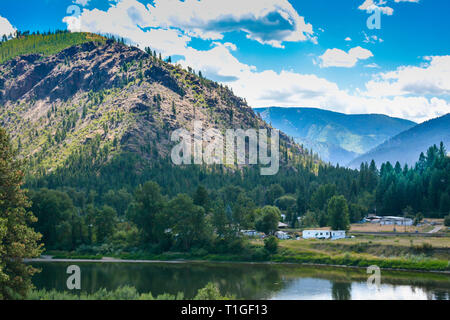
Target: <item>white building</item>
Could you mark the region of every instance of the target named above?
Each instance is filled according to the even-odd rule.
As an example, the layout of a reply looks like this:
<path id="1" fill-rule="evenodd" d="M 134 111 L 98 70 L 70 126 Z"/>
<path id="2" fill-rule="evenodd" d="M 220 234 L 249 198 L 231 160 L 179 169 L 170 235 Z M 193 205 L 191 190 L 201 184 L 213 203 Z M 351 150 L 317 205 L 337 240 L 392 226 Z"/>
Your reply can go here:
<path id="1" fill-rule="evenodd" d="M 413 225 L 413 219 L 401 217 L 391 216 L 382 216 L 380 220 L 380 225 L 394 225 L 405 226 L 409 226 Z"/>
<path id="2" fill-rule="evenodd" d="M 275 234 L 276 237 L 281 240 L 285 240 L 290 239 L 290 236 L 285 232 L 281 231 L 277 231 Z"/>
<path id="3" fill-rule="evenodd" d="M 342 230 L 304 230 L 302 233 L 302 237 L 305 239 L 331 239 L 333 240 L 345 238 L 346 234 L 346 232 Z"/>

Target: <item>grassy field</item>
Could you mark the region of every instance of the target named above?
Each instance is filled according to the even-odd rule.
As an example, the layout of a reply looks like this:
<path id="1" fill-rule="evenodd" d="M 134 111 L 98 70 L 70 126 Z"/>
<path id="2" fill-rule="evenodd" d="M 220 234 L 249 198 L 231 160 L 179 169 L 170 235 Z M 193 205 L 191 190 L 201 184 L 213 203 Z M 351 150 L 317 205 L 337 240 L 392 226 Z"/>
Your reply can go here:
<path id="1" fill-rule="evenodd" d="M 351 224 L 349 232 L 394 232 L 401 233 L 405 232 L 410 233 L 427 233 L 432 230 L 439 225 L 443 228 L 438 232 L 444 232 L 447 228 L 443 226 L 443 219 L 427 219 L 428 223 L 418 226 L 401 226 L 385 225 L 381 225 L 377 223 Z M 301 235 L 301 230 L 297 229 L 286 229 L 286 231 L 296 233 Z M 324 227 L 322 228 L 313 228 L 316 230 L 330 230 L 330 227 Z M 431 226 L 430 222 L 435 223 Z"/>
<path id="2" fill-rule="evenodd" d="M 401 233 L 407 232 L 408 233 L 427 233 L 432 230 L 437 226 L 441 226 L 443 228 L 438 232 L 444 232 L 449 228 L 443 227 L 443 219 L 426 219 L 427 222 L 419 226 L 401 226 L 385 225 L 381 225 L 378 223 L 367 223 L 361 224 L 355 223 L 350 225 L 350 232 L 394 232 Z M 301 236 L 301 229 L 293 229 L 287 228 L 285 231 L 297 234 Z M 316 227 L 312 229 L 319 230 L 330 230 L 329 226 L 320 228 Z"/>
<path id="3" fill-rule="evenodd" d="M 450 237 L 434 237 L 408 236 L 383 236 L 366 235 L 362 236 L 358 236 L 354 238 L 349 238 L 337 240 L 333 240 L 332 243 L 345 244 L 355 244 L 360 243 L 389 245 L 396 246 L 405 246 L 403 247 L 419 246 L 424 244 L 428 244 L 432 246 L 436 249 L 439 248 L 443 248 L 450 249 Z"/>
<path id="4" fill-rule="evenodd" d="M 426 233 L 432 230 L 434 226 L 428 224 L 420 226 L 402 226 L 384 225 L 368 223 L 363 224 L 352 224 L 349 232 L 407 232 L 412 233 L 416 232 L 421 233 Z"/>
<path id="5" fill-rule="evenodd" d="M 372 257 L 383 257 L 381 258 L 412 256 L 416 255 L 431 258 L 445 259 L 450 260 L 450 237 L 419 237 L 411 236 L 407 237 L 403 236 L 394 237 L 390 236 L 357 236 L 359 237 L 336 240 L 292 240 L 280 241 L 280 247 L 297 252 L 308 251 L 333 254 L 338 253 L 355 253 L 368 254 Z"/>
<path id="6" fill-rule="evenodd" d="M 279 250 L 277 254 L 271 257 L 270 261 L 300 263 L 328 264 L 364 267 L 373 264 L 386 268 L 397 269 L 438 270 L 450 270 L 450 237 L 422 237 L 413 235 L 403 236 L 379 236 L 367 235 L 337 240 L 285 240 L 279 242 Z M 252 244 L 256 246 L 263 246 L 262 240 L 252 240 Z"/>

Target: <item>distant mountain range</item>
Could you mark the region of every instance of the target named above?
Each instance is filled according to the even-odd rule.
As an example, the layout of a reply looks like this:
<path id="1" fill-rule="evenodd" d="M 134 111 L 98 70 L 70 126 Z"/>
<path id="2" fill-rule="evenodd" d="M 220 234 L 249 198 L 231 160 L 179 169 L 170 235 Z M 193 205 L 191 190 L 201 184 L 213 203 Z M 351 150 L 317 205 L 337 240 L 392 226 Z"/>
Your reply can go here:
<path id="1" fill-rule="evenodd" d="M 393 164 L 398 160 L 402 165 L 405 164 L 413 165 L 418 159 L 421 152 L 425 152 L 429 147 L 435 144 L 439 146 L 441 140 L 448 149 L 450 145 L 450 113 L 445 115 L 422 123 L 391 138 L 367 153 L 353 160 L 349 165 L 351 167 L 359 167 L 361 162 L 374 160 L 378 165 L 389 160 Z"/>
<path id="2" fill-rule="evenodd" d="M 315 108 L 296 108 L 270 107 L 268 108 L 254 108 L 255 112 L 259 113 L 264 120 L 276 128 L 291 136 L 299 143 L 312 150 L 320 156 L 322 160 L 336 164 L 346 165 L 392 137 L 415 126 L 415 122 L 379 114 L 367 114 L 351 115 Z"/>

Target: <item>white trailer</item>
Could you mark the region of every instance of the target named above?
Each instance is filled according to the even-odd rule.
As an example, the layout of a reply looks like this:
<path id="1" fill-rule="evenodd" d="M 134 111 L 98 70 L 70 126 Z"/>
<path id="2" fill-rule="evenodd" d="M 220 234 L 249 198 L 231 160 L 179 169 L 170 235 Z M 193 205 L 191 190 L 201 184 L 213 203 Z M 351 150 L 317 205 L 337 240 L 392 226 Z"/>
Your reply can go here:
<path id="1" fill-rule="evenodd" d="M 302 233 L 302 237 L 305 239 L 328 239 L 330 236 L 330 231 L 326 230 L 304 230 Z"/>
<path id="2" fill-rule="evenodd" d="M 332 240 L 345 238 L 346 234 L 344 230 L 332 230 L 334 231 L 326 230 L 303 230 L 302 235 L 303 239 L 332 239 Z"/>
<path id="3" fill-rule="evenodd" d="M 343 230 L 334 230 L 336 231 L 331 231 L 331 239 L 335 240 L 338 239 L 342 239 L 346 237 L 346 232 Z"/>

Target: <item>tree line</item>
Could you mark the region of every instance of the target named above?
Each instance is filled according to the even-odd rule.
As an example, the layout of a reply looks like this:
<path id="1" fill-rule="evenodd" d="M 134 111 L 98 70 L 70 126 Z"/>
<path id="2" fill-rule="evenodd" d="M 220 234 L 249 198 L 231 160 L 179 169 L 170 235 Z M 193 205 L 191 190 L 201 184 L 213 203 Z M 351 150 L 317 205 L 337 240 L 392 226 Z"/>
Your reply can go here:
<path id="1" fill-rule="evenodd" d="M 280 171 L 278 176 L 264 177 L 257 174 L 257 170 L 250 168 L 234 172 L 225 172 L 216 167 L 189 166 L 179 168 L 163 161 L 154 163 L 154 167 L 133 176 L 132 165 L 107 169 L 109 187 L 114 186 L 123 176 L 113 177 L 115 173 L 126 172 L 130 181 L 119 188 L 104 191 L 103 184 L 81 180 L 84 185 L 92 186 L 88 191 L 76 186 L 54 188 L 55 178 L 36 182 L 47 186 L 30 189 L 29 196 L 33 204 L 31 210 L 37 217 L 36 230 L 42 233 L 46 247 L 63 250 L 74 250 L 80 247 L 116 244 L 124 250 L 134 246 L 141 247 L 150 246 L 157 251 L 180 250 L 188 251 L 194 248 L 205 248 L 212 251 L 218 240 L 236 241 L 240 230 L 253 229 L 272 235 L 277 229 L 278 222 L 282 220 L 294 228 L 304 228 L 329 226 L 333 229 L 348 229 L 350 223 L 358 222 L 369 213 L 406 216 L 420 220 L 424 217 L 444 217 L 450 213 L 449 189 L 448 184 L 450 163 L 443 145 L 430 147 L 426 154 L 422 154 L 414 167 L 384 164 L 378 170 L 374 162 L 362 164 L 360 170 L 321 165 L 317 176 L 304 167 L 298 165 L 295 176 L 291 171 Z M 102 174 L 95 179 L 104 180 Z M 132 189 L 133 182 L 139 186 Z"/>

